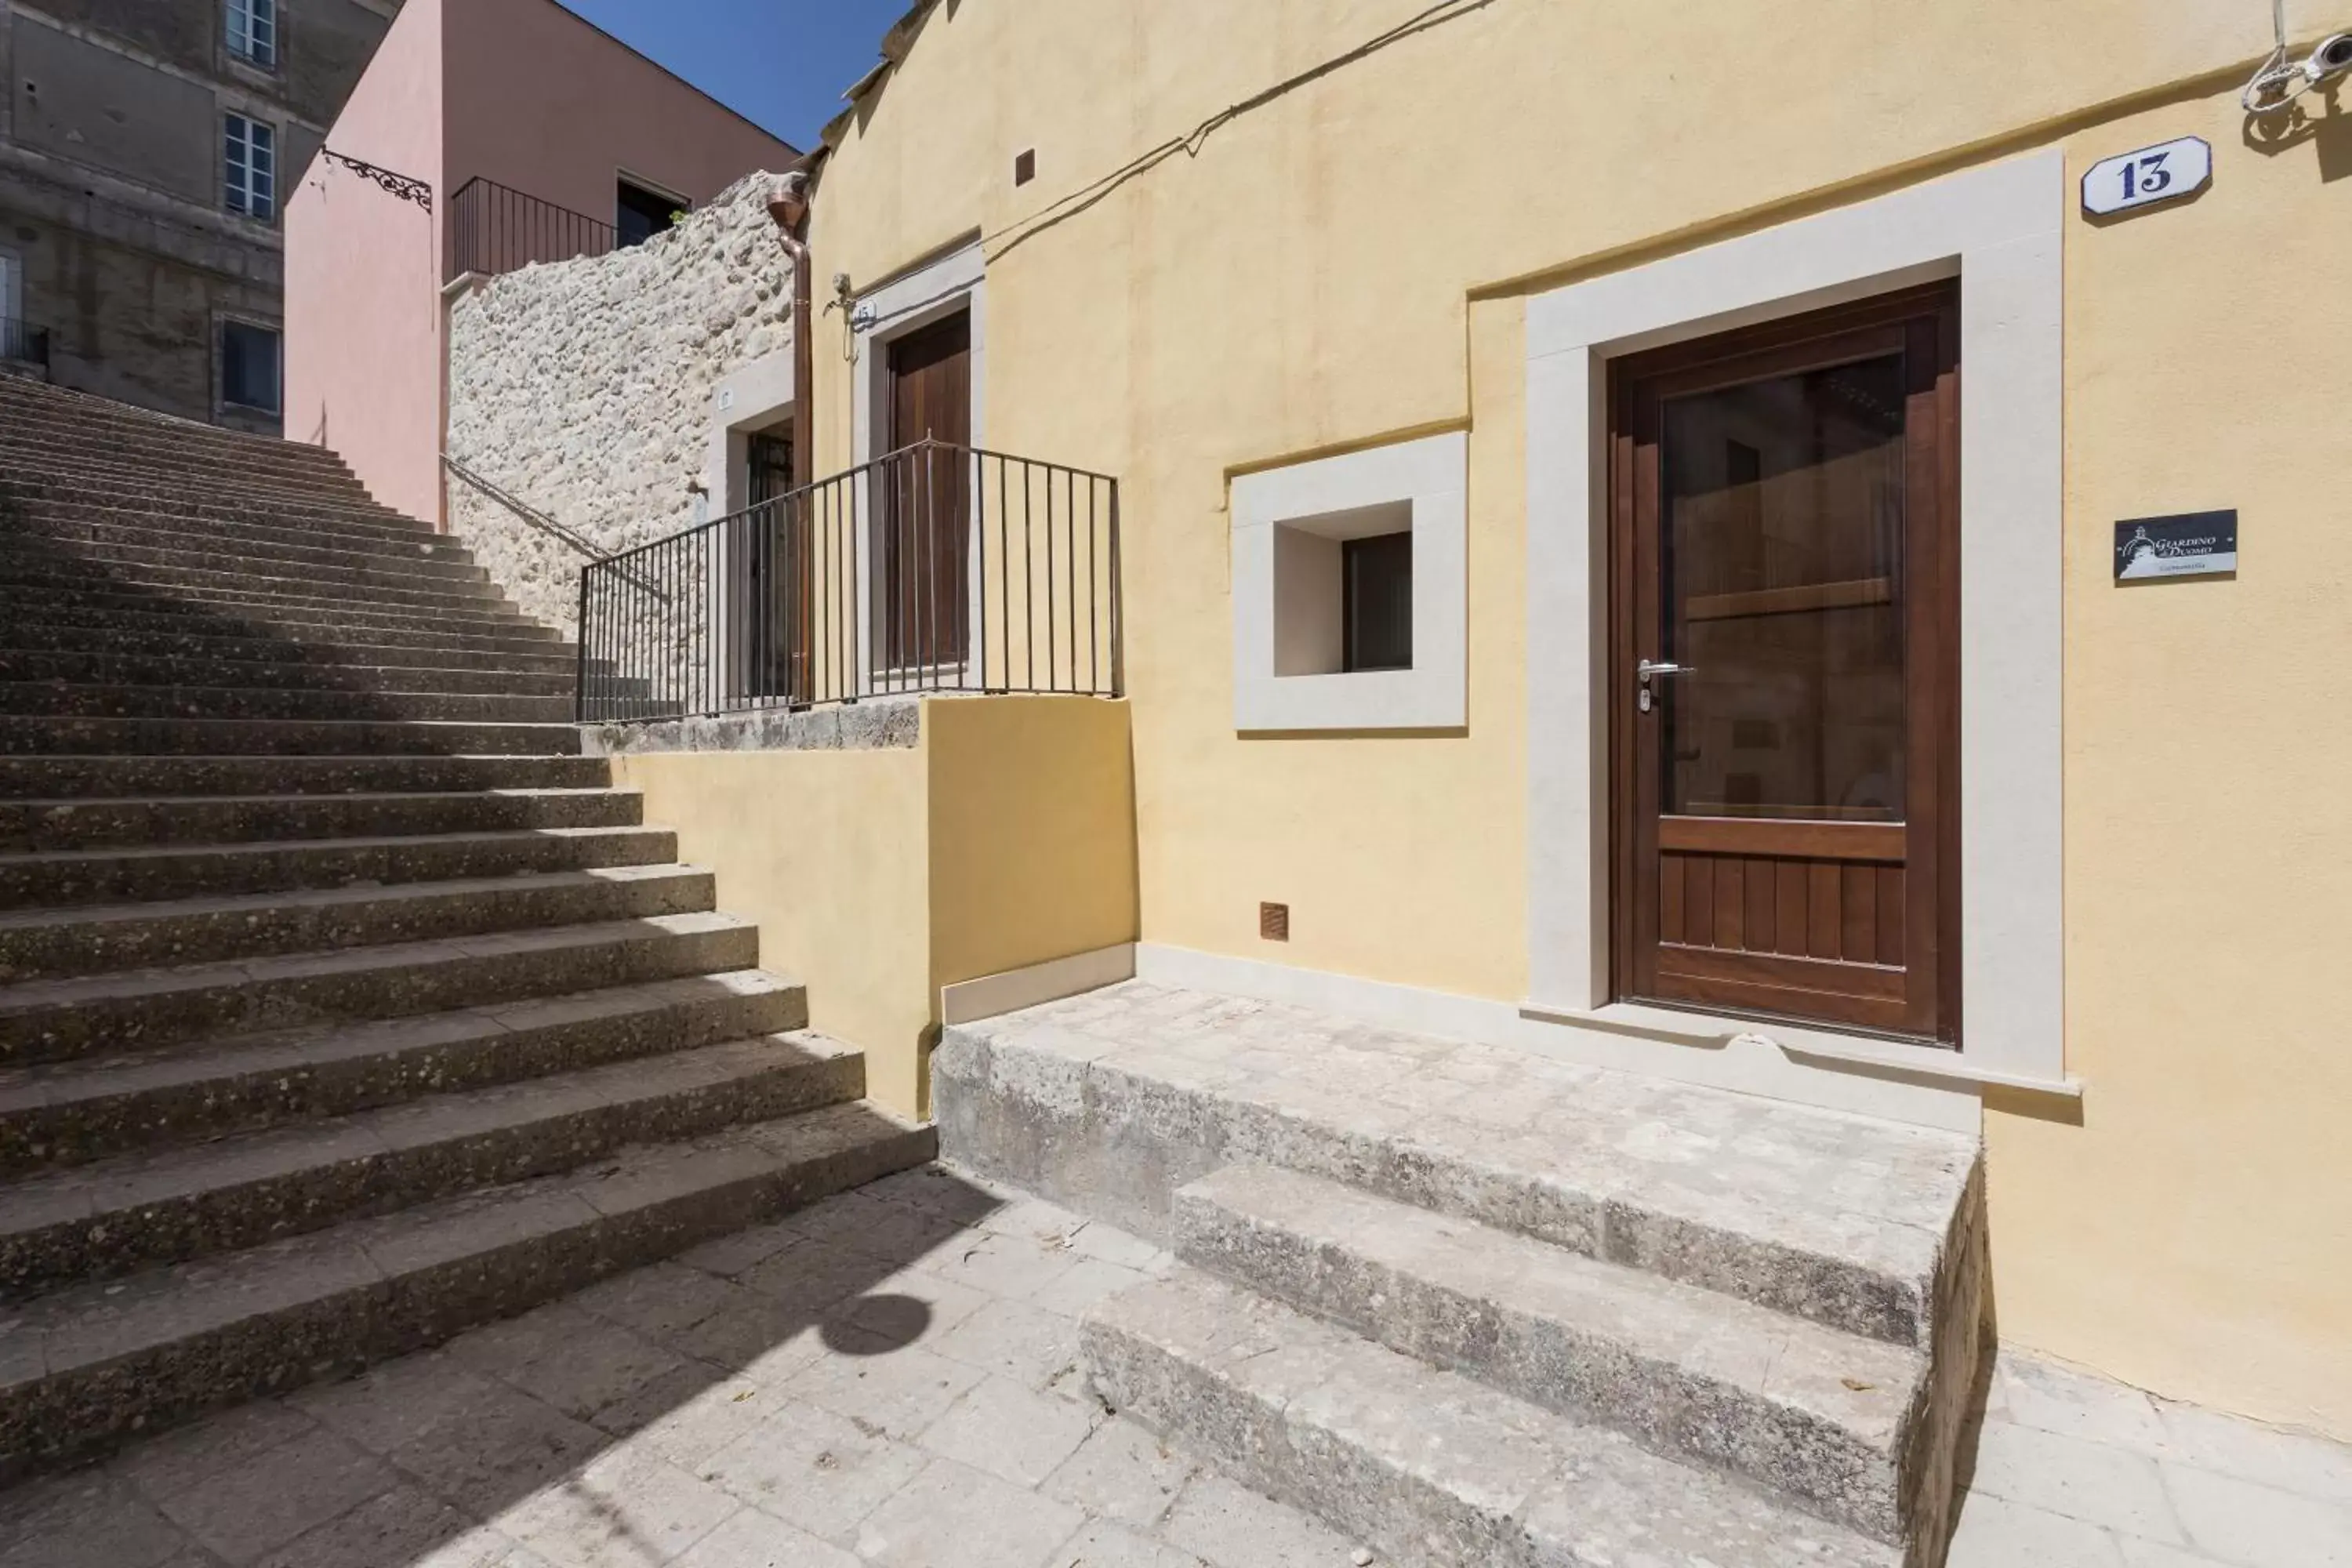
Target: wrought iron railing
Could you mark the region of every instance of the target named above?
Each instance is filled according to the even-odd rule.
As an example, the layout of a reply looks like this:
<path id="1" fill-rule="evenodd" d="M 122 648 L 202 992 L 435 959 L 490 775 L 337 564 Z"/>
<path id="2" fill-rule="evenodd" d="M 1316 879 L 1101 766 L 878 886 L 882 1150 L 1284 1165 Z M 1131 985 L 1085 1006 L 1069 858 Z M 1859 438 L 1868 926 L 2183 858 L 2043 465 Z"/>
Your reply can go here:
<path id="1" fill-rule="evenodd" d="M 49 334 L 47 329 L 34 326 L 17 319 L 0 316 L 0 360 L 34 363 L 47 369 L 50 363 Z"/>
<path id="2" fill-rule="evenodd" d="M 580 581 L 578 716 L 584 722 L 648 721 L 766 709 L 795 709 L 905 692 L 1120 694 L 1123 689 L 1118 484 L 1112 477 L 1041 461 L 926 440 L 756 506 L 590 564 Z"/>
<path id="3" fill-rule="evenodd" d="M 450 200 L 451 279 L 472 273 L 496 277 L 528 265 L 605 255 L 617 247 L 616 226 L 478 175 L 460 186 Z"/>

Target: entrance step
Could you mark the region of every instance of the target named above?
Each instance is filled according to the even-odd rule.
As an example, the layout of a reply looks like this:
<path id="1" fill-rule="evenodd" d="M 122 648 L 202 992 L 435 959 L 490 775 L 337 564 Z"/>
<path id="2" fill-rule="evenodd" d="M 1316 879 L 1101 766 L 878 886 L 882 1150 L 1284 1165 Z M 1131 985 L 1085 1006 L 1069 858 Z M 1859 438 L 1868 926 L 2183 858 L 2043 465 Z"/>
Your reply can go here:
<path id="1" fill-rule="evenodd" d="M 1190 1263 L 1434 1366 L 1460 1373 L 1518 1400 L 1626 1434 L 1654 1452 L 1701 1461 L 1801 1499 L 1820 1514 L 1884 1542 L 1907 1539 L 1913 1454 L 1927 1451 L 1927 1362 L 1920 1352 L 1848 1335 L 1658 1277 L 1289 1171 L 1236 1165 L 1179 1190 L 1174 1217 L 1178 1254 Z"/>
<path id="2" fill-rule="evenodd" d="M 1083 1348 L 1097 1389 L 1109 1404 L 1255 1489 L 1317 1513 L 1393 1563 L 1421 1568 L 1901 1568 L 1904 1551 L 1790 1510 L 1730 1479 L 1655 1456 L 1618 1434 L 1552 1415 L 1182 1266 L 1099 1305 L 1082 1330 Z"/>
<path id="3" fill-rule="evenodd" d="M 861 1100 L 692 1139 L 613 1151 L 582 1170 L 461 1194 L 240 1251 L 114 1280 L 92 1280 L 34 1300 L 0 1326 L 0 1479 L 102 1449 L 124 1436 L 440 1342 L 481 1321 L 515 1313 L 614 1274 L 926 1161 L 936 1148 L 932 1133 Z"/>
<path id="4" fill-rule="evenodd" d="M 932 1061 L 943 1152 L 957 1163 L 1168 1244 L 1186 1271 L 1104 1302 L 1087 1334 L 1088 1364 L 1106 1397 L 1148 1425 L 1404 1563 L 1443 1565 L 1864 1563 L 1936 1568 L 1948 1534 L 1957 1454 L 1982 1348 L 1983 1237 L 1979 1150 L 1975 1139 L 1566 1063 L 1528 1052 L 1405 1033 L 1305 1009 L 1130 982 L 946 1031 Z"/>

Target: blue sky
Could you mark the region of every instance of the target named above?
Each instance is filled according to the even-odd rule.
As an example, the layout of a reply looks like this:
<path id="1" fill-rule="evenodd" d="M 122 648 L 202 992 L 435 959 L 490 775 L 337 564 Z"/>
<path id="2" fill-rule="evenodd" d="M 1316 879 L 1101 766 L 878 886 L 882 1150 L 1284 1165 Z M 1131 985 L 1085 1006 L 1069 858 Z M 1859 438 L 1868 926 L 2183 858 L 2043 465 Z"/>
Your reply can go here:
<path id="1" fill-rule="evenodd" d="M 571 9 L 804 152 L 814 145 L 818 129 L 842 107 L 840 93 L 877 62 L 881 37 L 912 0 L 561 0 Z"/>

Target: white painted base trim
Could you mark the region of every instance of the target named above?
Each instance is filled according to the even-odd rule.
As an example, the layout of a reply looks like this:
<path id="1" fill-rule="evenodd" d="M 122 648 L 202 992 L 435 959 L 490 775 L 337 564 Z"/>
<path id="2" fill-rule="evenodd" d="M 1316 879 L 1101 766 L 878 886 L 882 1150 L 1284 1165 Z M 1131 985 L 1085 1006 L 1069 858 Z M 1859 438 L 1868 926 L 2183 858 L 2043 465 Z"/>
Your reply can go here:
<path id="1" fill-rule="evenodd" d="M 1579 1011 L 1522 1005 L 1142 942 L 1134 947 L 1134 976 L 1147 983 L 1233 994 L 1332 1013 L 1377 1026 L 1530 1051 L 1594 1068 L 1633 1072 L 1793 1103 L 1975 1135 L 1981 1130 L 1981 1082 L 1953 1053 L 1820 1031 L 1783 1028 L 1663 1009 L 1621 1006 Z M 2029 1087 L 2073 1093 L 2067 1086 L 2035 1083 Z"/>
<path id="2" fill-rule="evenodd" d="M 940 987 L 940 1014 L 941 1024 L 950 1026 L 972 1022 L 1073 995 L 1135 977 L 1136 948 L 1134 943 L 1121 943 Z"/>

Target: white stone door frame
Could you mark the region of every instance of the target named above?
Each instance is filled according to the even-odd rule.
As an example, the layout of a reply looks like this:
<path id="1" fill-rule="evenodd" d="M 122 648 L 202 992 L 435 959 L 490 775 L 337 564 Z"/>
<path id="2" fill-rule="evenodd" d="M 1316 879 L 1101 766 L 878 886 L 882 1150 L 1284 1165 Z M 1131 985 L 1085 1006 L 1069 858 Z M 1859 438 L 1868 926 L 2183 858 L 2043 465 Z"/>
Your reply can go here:
<path id="1" fill-rule="evenodd" d="M 1567 1024 L 1563 1039 L 1606 1029 L 1621 1065 L 1631 1040 L 1655 1042 L 1634 1059 L 1675 1076 L 1706 1080 L 1726 1037 L 1762 1036 L 1781 1048 L 1789 1076 L 1774 1091 L 1803 1100 L 1817 1069 L 1915 1070 L 1935 1078 L 2063 1088 L 2062 730 L 2063 160 L 2054 150 L 1987 165 L 1539 294 L 1527 307 L 1528 865 L 1527 1017 Z M 1961 289 L 1961 1052 L 1610 1001 L 1605 422 L 1609 361 L 1624 354 L 1952 276 Z"/>
<path id="2" fill-rule="evenodd" d="M 969 312 L 971 346 L 969 351 L 971 445 L 976 450 L 985 446 L 985 257 L 976 238 L 869 289 L 853 306 L 852 326 L 859 340 L 855 375 L 854 455 L 859 466 L 885 455 L 877 446 L 888 427 L 890 389 L 887 347 L 891 342 L 961 312 Z M 975 525 L 967 552 L 967 624 L 974 645 L 982 636 L 983 585 L 979 569 L 980 530 Z M 860 689 L 873 689 L 877 679 L 887 679 L 889 671 L 877 671 L 872 658 L 872 628 L 856 640 Z M 859 551 L 859 605 L 872 605 L 871 549 Z M 961 677 L 965 684 L 978 686 L 980 661 L 969 648 Z M 975 458 L 969 479 L 971 495 L 980 495 L 979 462 Z"/>
<path id="3" fill-rule="evenodd" d="M 786 327 L 782 348 L 740 365 L 718 379 L 709 396 L 702 500 L 709 511 L 698 521 L 708 523 L 747 510 L 751 504 L 747 473 L 750 432 L 771 427 L 792 416 L 796 406 L 793 327 Z M 730 557 L 730 531 L 722 528 L 713 544 L 712 603 L 705 610 L 717 632 L 707 653 L 712 690 L 725 690 L 736 629 L 731 619 L 736 596 L 726 590 L 738 566 Z"/>

